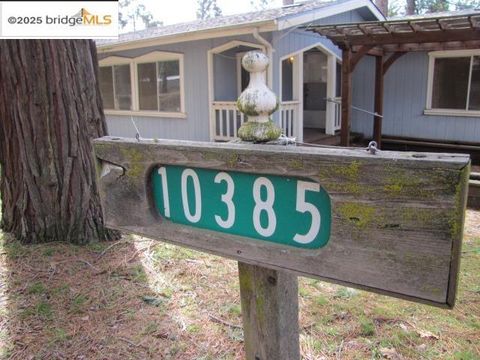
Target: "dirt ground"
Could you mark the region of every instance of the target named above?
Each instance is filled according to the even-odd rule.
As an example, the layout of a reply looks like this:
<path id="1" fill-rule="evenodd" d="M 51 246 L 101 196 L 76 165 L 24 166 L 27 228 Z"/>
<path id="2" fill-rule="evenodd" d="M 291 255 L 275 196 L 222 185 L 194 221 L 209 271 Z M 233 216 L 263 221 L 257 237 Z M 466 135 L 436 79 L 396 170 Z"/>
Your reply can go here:
<path id="1" fill-rule="evenodd" d="M 128 236 L 118 242 L 79 247 L 67 244 L 52 244 L 23 246 L 0 233 L 0 359 L 240 359 L 244 357 L 236 262 L 141 238 Z M 444 310 L 334 285 L 311 279 L 300 279 L 300 301 L 301 349 L 303 359 L 441 359 L 480 360 L 480 211 L 468 211 L 463 250 L 458 302 L 454 310 Z"/>

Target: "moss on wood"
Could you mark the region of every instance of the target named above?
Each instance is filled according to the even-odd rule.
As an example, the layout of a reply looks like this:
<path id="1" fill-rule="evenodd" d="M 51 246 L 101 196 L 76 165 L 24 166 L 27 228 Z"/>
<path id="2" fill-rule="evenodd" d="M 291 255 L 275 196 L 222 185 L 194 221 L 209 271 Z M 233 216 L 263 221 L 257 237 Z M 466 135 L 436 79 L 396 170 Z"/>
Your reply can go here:
<path id="1" fill-rule="evenodd" d="M 468 186 L 468 181 L 470 174 L 470 164 L 464 167 L 460 173 L 458 182 L 452 182 L 457 185 L 455 187 L 455 207 L 451 218 L 449 222 L 450 226 L 450 231 L 452 238 L 457 239 L 461 238 L 461 236 L 463 229 L 463 220 L 465 209 L 462 205 L 464 202 L 464 198 L 466 195 L 466 191 L 465 187 Z"/>
<path id="2" fill-rule="evenodd" d="M 134 181 L 144 176 L 145 165 L 144 167 L 145 156 L 143 152 L 133 147 L 121 147 L 120 149 L 123 156 L 127 161 L 128 166 L 127 169 L 126 174 L 130 181 Z"/>
<path id="3" fill-rule="evenodd" d="M 376 211 L 375 207 L 365 204 L 361 203 L 350 202 L 338 205 L 338 211 L 341 216 L 349 223 L 353 225 L 357 228 L 362 230 L 370 226 L 374 223 L 376 223 L 378 219 L 376 215 Z"/>
<path id="4" fill-rule="evenodd" d="M 273 123 L 270 119 L 268 122 L 252 122 L 248 121 L 241 126 L 238 131 L 238 135 L 243 141 L 258 142 L 265 142 L 275 140 L 279 138 L 282 132 L 280 128 Z"/>
<path id="5" fill-rule="evenodd" d="M 288 167 L 293 169 L 300 170 L 304 168 L 304 165 L 302 160 L 298 160 L 296 159 L 288 162 Z"/>

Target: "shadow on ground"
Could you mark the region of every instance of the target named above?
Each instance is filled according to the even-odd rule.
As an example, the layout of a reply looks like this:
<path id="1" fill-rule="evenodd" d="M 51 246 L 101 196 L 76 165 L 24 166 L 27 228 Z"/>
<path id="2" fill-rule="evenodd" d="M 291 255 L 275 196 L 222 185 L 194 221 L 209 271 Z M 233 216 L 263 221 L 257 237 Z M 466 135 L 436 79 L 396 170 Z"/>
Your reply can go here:
<path id="1" fill-rule="evenodd" d="M 236 262 L 147 239 L 128 236 L 118 242 L 97 244 L 81 247 L 68 244 L 50 244 L 23 246 L 0 233 L 0 359 L 174 359 L 183 360 L 244 359 Z M 445 310 L 333 285 L 318 280 L 301 278 L 299 283 L 301 344 L 302 360 L 353 359 L 421 359 L 480 360 L 480 211 L 468 211 L 462 258 L 458 298 L 455 310 Z"/>
<path id="2" fill-rule="evenodd" d="M 209 317 L 207 305 L 200 312 L 201 302 L 206 303 L 210 300 L 197 294 L 197 286 L 202 286 L 205 281 L 199 281 L 196 286 L 190 278 L 186 286 L 183 277 L 201 277 L 194 265 L 202 264 L 201 256 L 196 261 L 194 253 L 164 244 L 156 250 L 157 242 L 127 236 L 121 242 L 98 244 L 83 247 L 66 244 L 51 244 L 24 246 L 12 240 L 5 234 L 0 234 L 2 238 L 0 251 L 0 359 L 193 359 L 242 358 L 242 330 L 219 322 L 216 316 Z M 232 336 L 238 339 L 227 347 L 221 345 L 233 330 Z M 201 320 L 213 322 L 207 332 L 201 332 Z M 197 313 L 192 321 L 188 315 Z M 167 275 L 160 274 L 163 269 Z"/>

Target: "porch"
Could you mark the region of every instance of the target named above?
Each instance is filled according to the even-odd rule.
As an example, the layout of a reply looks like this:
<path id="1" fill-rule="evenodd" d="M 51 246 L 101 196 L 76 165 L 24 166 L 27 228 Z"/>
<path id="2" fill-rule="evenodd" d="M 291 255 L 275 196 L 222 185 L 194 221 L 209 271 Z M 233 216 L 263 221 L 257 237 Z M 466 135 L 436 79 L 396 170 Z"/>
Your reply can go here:
<path id="1" fill-rule="evenodd" d="M 334 115 L 334 134 L 326 134 L 325 129 L 317 128 L 304 128 L 299 119 L 303 104 L 299 101 L 284 101 L 280 103 L 279 109 L 273 116 L 285 136 L 299 138 L 300 132 L 302 141 L 316 143 L 324 143 L 329 141 L 328 139 L 336 138 L 336 132 L 340 131 L 341 121 L 341 98 L 335 98 L 332 104 Z M 236 139 L 238 130 L 243 123 L 247 121 L 247 117 L 237 109 L 236 101 L 214 101 L 212 104 L 212 117 L 211 121 L 213 125 L 213 141 L 230 141 Z"/>
<path id="2" fill-rule="evenodd" d="M 267 83 L 280 100 L 279 109 L 272 116 L 273 121 L 282 129 L 284 136 L 293 137 L 299 142 L 303 142 L 308 137 L 307 133 L 311 128 L 315 132 L 334 136 L 341 128 L 340 66 L 338 56 L 319 43 L 278 58 L 270 53 L 271 62 L 267 75 Z M 209 51 L 208 58 L 209 87 L 210 131 L 211 141 L 230 141 L 236 139 L 238 130 L 248 118 L 237 110 L 236 100 L 249 83 L 249 75 L 241 65 L 241 59 L 246 52 L 253 50 L 269 51 L 264 45 L 240 41 L 232 41 Z M 275 72 L 279 75 L 273 80 Z"/>
<path id="3" fill-rule="evenodd" d="M 440 145 L 444 150 L 450 147 L 456 152 L 460 150 L 459 144 L 468 149 L 473 159 L 475 154 L 468 143 L 472 138 L 465 135 L 477 133 L 474 125 L 459 131 L 452 127 L 455 137 L 439 139 L 435 132 L 437 123 L 429 118 L 416 134 L 407 133 L 408 139 L 402 131 L 391 127 L 393 122 L 408 122 L 408 118 L 398 116 L 397 111 L 384 114 L 384 88 L 385 76 L 398 60 L 408 53 L 428 53 L 428 65 L 425 69 L 427 86 L 418 98 L 425 96 L 415 118 L 423 120 L 424 115 L 447 119 L 451 118 L 451 122 L 461 129 L 459 121 L 467 117 L 469 124 L 480 115 L 479 95 L 480 81 L 477 77 L 480 46 L 480 13 L 473 11 L 444 16 L 428 15 L 395 20 L 316 26 L 307 29 L 327 38 L 342 49 L 342 78 L 341 82 L 342 106 L 341 145 L 350 146 L 350 129 L 352 124 L 354 107 L 352 103 L 353 72 L 362 58 L 368 55 L 375 57 L 374 75 L 371 81 L 374 85 L 373 124 L 373 138 L 380 148 L 385 141 L 388 149 L 393 144 L 406 146 L 415 143 L 434 148 Z M 388 134 L 383 133 L 382 128 L 385 123 L 390 125 Z M 457 143 L 452 148 L 448 143 L 452 141 Z M 427 144 L 431 138 L 436 145 Z M 478 147 L 478 140 L 474 138 L 475 146 Z M 412 87 L 411 91 L 415 91 L 417 87 Z M 403 105 L 410 107 L 411 103 Z"/>

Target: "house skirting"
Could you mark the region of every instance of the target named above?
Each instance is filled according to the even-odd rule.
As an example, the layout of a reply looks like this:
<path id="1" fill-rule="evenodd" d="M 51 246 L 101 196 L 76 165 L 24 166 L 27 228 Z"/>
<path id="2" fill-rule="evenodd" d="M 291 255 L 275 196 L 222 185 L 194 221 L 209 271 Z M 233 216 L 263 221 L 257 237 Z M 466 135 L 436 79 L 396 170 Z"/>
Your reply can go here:
<path id="1" fill-rule="evenodd" d="M 480 165 L 480 143 L 453 141 L 442 141 L 438 140 L 417 138 L 400 137 L 384 135 L 382 138 L 382 149 L 389 150 L 415 151 L 434 152 L 465 153 L 470 154 L 473 165 Z"/>

